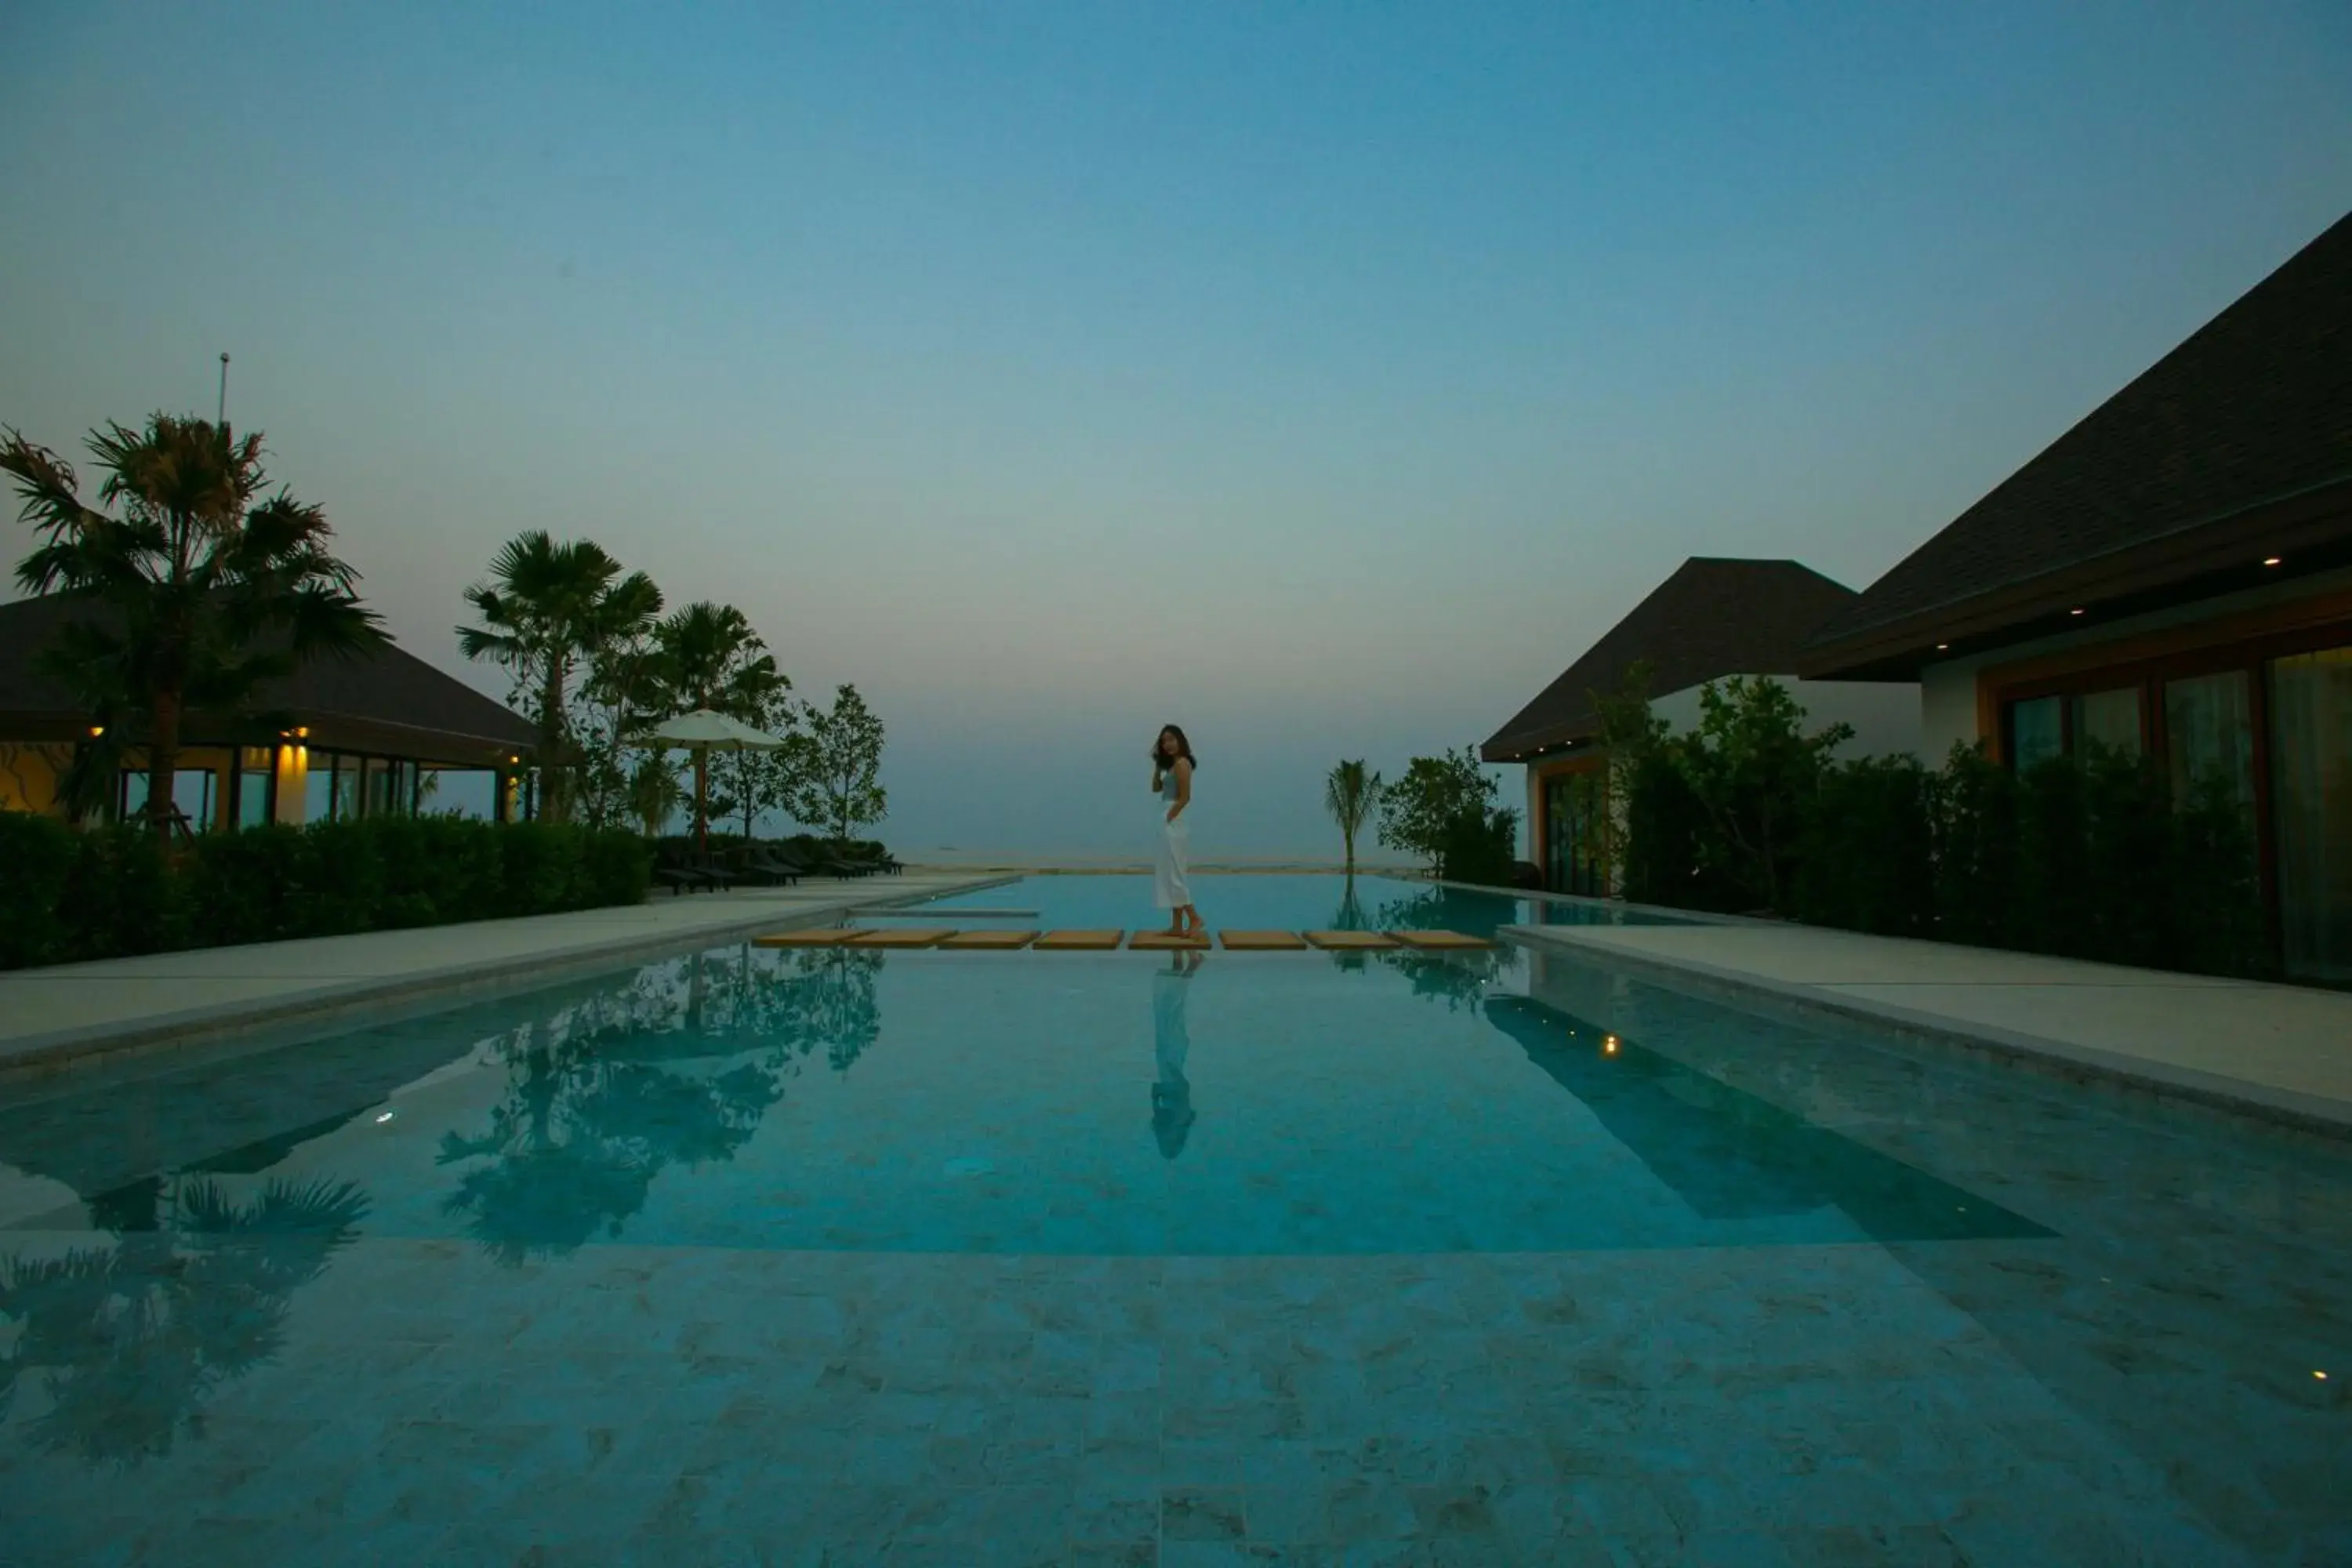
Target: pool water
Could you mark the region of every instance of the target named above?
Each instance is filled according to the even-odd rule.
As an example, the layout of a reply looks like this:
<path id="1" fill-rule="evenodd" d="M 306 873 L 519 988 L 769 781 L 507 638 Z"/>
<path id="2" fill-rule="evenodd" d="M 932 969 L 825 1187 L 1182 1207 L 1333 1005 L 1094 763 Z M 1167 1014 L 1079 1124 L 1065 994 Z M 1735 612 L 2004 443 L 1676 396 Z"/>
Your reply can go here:
<path id="1" fill-rule="evenodd" d="M 579 982 L 259 1049 L 0 1090 L 0 1562 L 2331 1562 L 2352 1552 L 2352 1160 L 2340 1146 L 1699 1000 L 1549 954 L 774 952 L 733 943 Z M 1523 900 L 1358 879 L 1200 878 L 1202 910 L 1216 926 L 1416 925 L 1482 931 L 1527 917 Z M 948 901 L 1040 910 L 1040 925 L 1150 924 L 1149 879 L 1059 876 Z"/>
<path id="2" fill-rule="evenodd" d="M 1584 900 L 1507 896 L 1372 875 L 1201 874 L 1189 879 L 1200 917 L 1213 930 L 1452 930 L 1486 937 L 1508 924 L 1688 924 L 1670 915 Z M 1170 914 L 1154 907 L 1150 878 L 1110 875 L 1061 875 L 1027 878 L 1018 884 L 923 902 L 918 908 L 947 917 L 960 908 L 1037 910 L 1041 928 L 1151 930 L 1167 926 Z M 984 925 L 1016 926 L 1033 922 L 989 919 Z"/>

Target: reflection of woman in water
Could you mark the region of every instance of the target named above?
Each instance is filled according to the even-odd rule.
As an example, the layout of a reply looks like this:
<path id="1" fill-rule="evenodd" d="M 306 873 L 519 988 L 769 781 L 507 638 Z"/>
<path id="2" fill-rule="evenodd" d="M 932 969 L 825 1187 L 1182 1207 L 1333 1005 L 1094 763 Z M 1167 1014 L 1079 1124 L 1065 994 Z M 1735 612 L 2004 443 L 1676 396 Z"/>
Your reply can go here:
<path id="1" fill-rule="evenodd" d="M 1171 1160 L 1181 1153 L 1195 1117 L 1183 1068 L 1190 1050 L 1185 1010 L 1190 981 L 1203 961 L 1199 952 L 1172 952 L 1171 967 L 1153 973 L 1153 1014 L 1158 1078 L 1151 1089 L 1152 1128 L 1163 1157 Z"/>
<path id="2" fill-rule="evenodd" d="M 1155 859 L 1155 900 L 1158 907 L 1171 911 L 1171 924 L 1163 934 L 1206 941 L 1204 926 L 1192 902 L 1188 876 L 1189 852 L 1189 825 L 1184 816 L 1191 802 L 1194 760 L 1187 739 L 1180 726 L 1164 726 L 1153 746 L 1152 790 L 1163 804 Z"/>

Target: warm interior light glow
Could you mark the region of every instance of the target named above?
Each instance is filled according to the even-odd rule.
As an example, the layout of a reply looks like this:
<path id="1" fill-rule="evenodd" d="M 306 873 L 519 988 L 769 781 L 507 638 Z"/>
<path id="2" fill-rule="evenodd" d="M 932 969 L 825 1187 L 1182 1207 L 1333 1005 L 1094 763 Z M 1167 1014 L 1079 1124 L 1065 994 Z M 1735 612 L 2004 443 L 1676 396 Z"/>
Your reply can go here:
<path id="1" fill-rule="evenodd" d="M 1605 1037 L 1603 1045 L 1604 1054 L 1615 1054 L 1619 1047 L 1619 1039 L 1612 1035 Z"/>
<path id="2" fill-rule="evenodd" d="M 2263 563 L 2267 567 L 2275 567 L 2281 564 L 2284 558 L 2273 556 L 2265 559 Z"/>
<path id="3" fill-rule="evenodd" d="M 298 726 L 294 732 L 297 738 L 307 740 L 308 732 L 307 726 Z"/>
<path id="4" fill-rule="evenodd" d="M 2323 1370 L 2315 1370 L 2314 1374 L 2315 1378 L 2323 1381 L 2326 1380 L 2328 1375 L 2326 1372 Z"/>
<path id="5" fill-rule="evenodd" d="M 1948 650 L 1950 646 L 1948 643 L 1939 643 L 1936 645 L 1937 650 Z"/>
<path id="6" fill-rule="evenodd" d="M 105 727 L 101 725 L 93 725 L 89 728 L 89 733 L 90 737 L 95 738 L 102 736 L 105 731 Z"/>
<path id="7" fill-rule="evenodd" d="M 2078 616 L 2086 614 L 2085 609 L 2081 607 L 2076 607 L 2070 612 L 2071 615 Z"/>

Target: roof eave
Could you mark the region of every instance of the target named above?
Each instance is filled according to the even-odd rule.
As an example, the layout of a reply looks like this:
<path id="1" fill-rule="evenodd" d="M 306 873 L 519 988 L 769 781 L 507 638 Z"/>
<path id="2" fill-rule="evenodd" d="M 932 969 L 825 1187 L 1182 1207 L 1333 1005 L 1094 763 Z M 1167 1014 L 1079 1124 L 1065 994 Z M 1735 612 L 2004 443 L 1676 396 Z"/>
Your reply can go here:
<path id="1" fill-rule="evenodd" d="M 2134 612 L 2167 602 L 2188 602 L 2273 579 L 2262 563 L 2275 556 L 2290 576 L 2334 564 L 2335 554 L 2352 542 L 2352 478 L 2082 561 L 2071 567 L 1927 609 L 1815 645 L 1800 655 L 1798 675 L 1811 679 L 1912 680 L 1927 664 L 2063 628 L 2076 608 L 2130 606 Z"/>

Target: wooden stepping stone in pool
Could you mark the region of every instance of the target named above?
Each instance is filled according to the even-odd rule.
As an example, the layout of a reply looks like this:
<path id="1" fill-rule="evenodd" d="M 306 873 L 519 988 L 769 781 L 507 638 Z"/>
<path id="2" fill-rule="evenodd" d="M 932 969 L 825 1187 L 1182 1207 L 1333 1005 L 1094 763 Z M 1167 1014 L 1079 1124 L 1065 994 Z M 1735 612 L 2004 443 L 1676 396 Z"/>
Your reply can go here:
<path id="1" fill-rule="evenodd" d="M 1201 950 L 1210 946 L 1206 938 L 1189 936 L 1171 936 L 1163 931 L 1139 931 L 1128 942 L 1129 950 Z"/>
<path id="2" fill-rule="evenodd" d="M 1222 944 L 1227 951 L 1279 951 L 1304 950 L 1307 945 L 1307 942 L 1296 933 L 1288 931 L 1223 930 L 1218 934 Z"/>
<path id="3" fill-rule="evenodd" d="M 1450 950 L 1491 949 L 1496 944 L 1488 939 L 1442 930 L 1422 931 L 1398 930 L 1386 933 L 1407 946 L 1423 950 Z"/>
<path id="4" fill-rule="evenodd" d="M 1084 929 L 1049 931 L 1036 941 L 1033 946 L 1038 950 L 1065 951 L 1105 951 L 1118 948 L 1125 933 L 1123 929 Z"/>
<path id="5" fill-rule="evenodd" d="M 930 947 L 958 933 L 953 928 L 919 928 L 905 930 L 883 930 L 867 931 L 845 944 L 863 948 L 914 949 Z"/>
<path id="6" fill-rule="evenodd" d="M 1026 947 L 1038 938 L 1039 932 L 1034 930 L 976 930 L 961 931 L 937 944 L 942 949 L 998 951 L 1010 951 Z"/>
<path id="7" fill-rule="evenodd" d="M 1303 933 L 1305 940 L 1317 947 L 1328 950 L 1381 950 L 1393 948 L 1400 944 L 1388 934 L 1373 931 L 1309 931 Z"/>
<path id="8" fill-rule="evenodd" d="M 764 948 L 782 948 L 835 946 L 871 933 L 865 928 L 806 928 L 757 936 L 752 941 L 752 945 Z"/>

